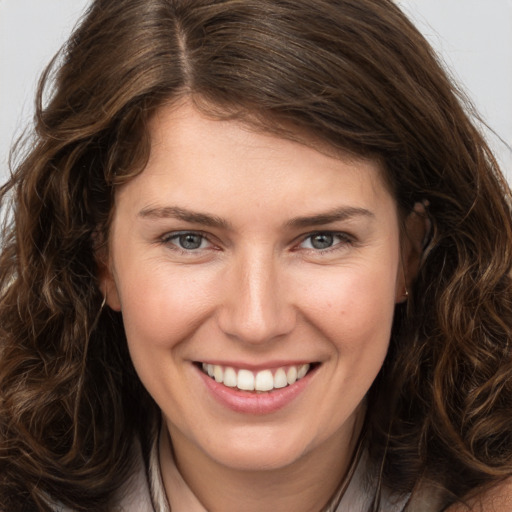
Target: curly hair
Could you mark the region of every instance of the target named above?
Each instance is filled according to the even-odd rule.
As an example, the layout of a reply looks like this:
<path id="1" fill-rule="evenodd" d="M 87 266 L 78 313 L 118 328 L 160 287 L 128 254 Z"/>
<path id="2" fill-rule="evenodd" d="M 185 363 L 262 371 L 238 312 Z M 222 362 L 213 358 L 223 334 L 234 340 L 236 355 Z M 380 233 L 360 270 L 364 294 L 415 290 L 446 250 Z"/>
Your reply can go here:
<path id="1" fill-rule="evenodd" d="M 143 170 L 150 151 L 146 124 L 158 107 L 187 95 L 210 116 L 239 119 L 260 129 L 290 138 L 306 133 L 335 148 L 380 161 L 403 217 L 422 201 L 433 229 L 426 242 L 419 272 L 406 305 L 397 305 L 390 348 L 384 365 L 369 394 L 366 442 L 371 456 L 381 467 L 381 485 L 397 493 L 412 493 L 411 503 L 426 484 L 442 489 L 442 507 L 468 496 L 468 492 L 512 475 L 512 313 L 511 264 L 512 232 L 510 191 L 488 147 L 469 116 L 464 99 L 447 76 L 431 48 L 392 0 L 95 0 L 58 58 L 43 75 L 39 87 L 34 138 L 0 193 L 3 206 L 11 209 L 4 222 L 0 277 L 0 502 L 5 511 L 50 511 L 55 500 L 77 511 L 110 511 L 112 497 L 128 474 L 133 437 L 143 435 L 156 406 L 142 387 L 130 362 L 121 317 L 103 305 L 97 277 L 97 254 L 108 250 L 108 234 L 116 188 Z"/>

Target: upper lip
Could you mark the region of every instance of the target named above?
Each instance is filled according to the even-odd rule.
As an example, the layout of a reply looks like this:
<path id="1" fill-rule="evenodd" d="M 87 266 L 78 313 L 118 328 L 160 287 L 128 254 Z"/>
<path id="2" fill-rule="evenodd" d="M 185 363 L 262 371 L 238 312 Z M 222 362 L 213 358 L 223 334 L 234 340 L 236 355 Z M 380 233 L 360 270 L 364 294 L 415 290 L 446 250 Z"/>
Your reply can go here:
<path id="1" fill-rule="evenodd" d="M 317 361 L 303 359 L 271 361 L 260 363 L 254 363 L 238 361 L 229 361 L 214 359 L 205 359 L 196 361 L 199 364 L 207 364 L 216 365 L 224 367 L 230 367 L 236 369 L 245 369 L 256 372 L 261 370 L 274 369 L 290 366 L 300 366 L 306 364 L 314 365 Z"/>

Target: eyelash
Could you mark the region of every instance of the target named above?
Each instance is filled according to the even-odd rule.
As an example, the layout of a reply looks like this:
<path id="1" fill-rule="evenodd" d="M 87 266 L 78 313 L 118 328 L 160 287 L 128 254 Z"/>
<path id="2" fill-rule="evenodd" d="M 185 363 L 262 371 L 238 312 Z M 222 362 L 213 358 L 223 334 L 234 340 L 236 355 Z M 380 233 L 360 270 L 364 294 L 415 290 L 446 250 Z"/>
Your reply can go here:
<path id="1" fill-rule="evenodd" d="M 205 233 L 198 231 L 180 231 L 166 234 L 161 238 L 161 242 L 165 245 L 172 246 L 172 249 L 188 255 L 194 253 L 198 253 L 203 249 L 201 246 L 206 241 L 214 247 L 216 247 Z M 296 251 L 300 250 L 302 245 L 309 240 L 311 244 L 312 238 L 321 236 L 332 237 L 332 245 L 324 248 L 306 247 L 301 248 L 305 250 L 317 254 L 326 254 L 332 251 L 338 250 L 349 245 L 353 245 L 355 242 L 354 237 L 344 232 L 327 231 L 317 231 L 301 236 L 298 244 L 295 245 L 293 250 Z M 187 236 L 200 237 L 200 247 L 194 248 L 187 248 L 179 246 L 180 239 Z M 333 243 L 336 238 L 340 240 L 338 243 Z"/>

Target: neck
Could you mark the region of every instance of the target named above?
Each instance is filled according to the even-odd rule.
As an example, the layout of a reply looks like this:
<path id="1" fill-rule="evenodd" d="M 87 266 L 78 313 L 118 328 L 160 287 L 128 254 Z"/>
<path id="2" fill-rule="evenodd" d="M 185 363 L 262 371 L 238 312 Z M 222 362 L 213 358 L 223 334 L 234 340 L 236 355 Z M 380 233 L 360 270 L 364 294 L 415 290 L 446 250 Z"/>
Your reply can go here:
<path id="1" fill-rule="evenodd" d="M 304 454 L 293 463 L 279 469 L 243 470 L 227 467 L 213 460 L 191 443 L 178 431 L 171 429 L 173 443 L 172 447 L 167 431 L 163 432 L 160 447 L 160 461 L 164 485 L 168 496 L 172 496 L 173 492 L 169 469 L 174 460 L 182 477 L 204 508 L 210 512 L 241 510 L 248 512 L 258 512 L 262 510 L 272 510 L 276 512 L 303 512 L 320 511 L 327 505 L 343 481 L 349 470 L 362 428 L 363 412 L 357 415 L 349 428 L 337 433 L 312 451 Z"/>

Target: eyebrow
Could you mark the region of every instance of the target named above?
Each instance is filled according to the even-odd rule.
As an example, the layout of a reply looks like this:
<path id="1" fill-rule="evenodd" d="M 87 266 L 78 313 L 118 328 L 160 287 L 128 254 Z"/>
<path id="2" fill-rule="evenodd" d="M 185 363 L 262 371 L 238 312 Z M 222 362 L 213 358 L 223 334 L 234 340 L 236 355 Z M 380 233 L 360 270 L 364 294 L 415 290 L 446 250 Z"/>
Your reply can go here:
<path id="1" fill-rule="evenodd" d="M 140 211 L 138 215 L 143 218 L 163 219 L 168 218 L 172 218 L 195 224 L 200 224 L 205 226 L 223 229 L 229 229 L 231 226 L 229 222 L 222 218 L 217 216 L 193 211 L 184 208 L 172 206 L 165 207 L 145 208 Z"/>
<path id="2" fill-rule="evenodd" d="M 150 207 L 142 209 L 138 215 L 143 218 L 163 219 L 172 218 L 196 224 L 223 229 L 231 229 L 231 224 L 223 218 L 213 215 L 198 212 L 175 206 L 168 206 L 166 207 Z M 376 216 L 371 211 L 364 208 L 352 207 L 341 207 L 314 215 L 297 217 L 291 219 L 285 223 L 285 227 L 299 228 L 324 225 L 339 221 L 347 220 L 356 217 L 366 217 L 373 218 Z"/>
<path id="3" fill-rule="evenodd" d="M 300 228 L 314 226 L 318 226 L 340 221 L 348 220 L 355 217 L 363 217 L 374 218 L 375 216 L 373 212 L 364 208 L 354 207 L 340 207 L 329 211 L 314 215 L 297 217 L 290 220 L 285 224 L 289 227 Z"/>

